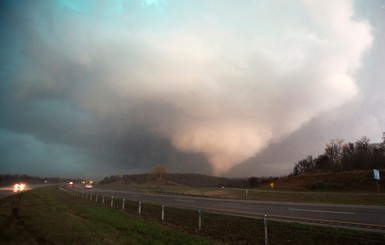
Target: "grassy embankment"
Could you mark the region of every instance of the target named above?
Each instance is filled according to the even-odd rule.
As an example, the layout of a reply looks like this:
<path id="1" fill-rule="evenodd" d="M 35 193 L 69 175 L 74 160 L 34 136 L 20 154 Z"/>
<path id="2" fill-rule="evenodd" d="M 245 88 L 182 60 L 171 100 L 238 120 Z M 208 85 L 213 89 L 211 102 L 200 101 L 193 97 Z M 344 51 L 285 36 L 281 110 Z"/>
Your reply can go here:
<path id="1" fill-rule="evenodd" d="M 0 222 L 1 228 L 0 243 L 15 244 L 264 244 L 264 228 L 262 220 L 228 216 L 218 214 L 202 213 L 202 229 L 198 231 L 198 216 L 196 210 L 188 210 L 166 207 L 165 220 L 161 222 L 160 217 L 161 209 L 159 205 L 143 204 L 141 216 L 137 214 L 138 204 L 133 202 L 126 202 L 125 210 L 121 210 L 122 200 L 117 199 L 114 203 L 114 208 L 109 207 L 110 199 L 105 199 L 105 206 L 98 202 L 82 199 L 59 190 L 58 187 L 50 187 L 23 193 L 0 200 Z M 318 227 L 307 225 L 285 223 L 269 221 L 268 227 L 270 244 L 385 244 L 385 234 L 364 232 L 337 228 Z"/>
<path id="2" fill-rule="evenodd" d="M 0 200 L 0 220 L 1 230 L 0 243 L 15 244 L 184 244 L 210 244 L 208 239 L 189 234 L 181 231 L 174 230 L 151 221 L 142 218 L 129 215 L 117 209 L 109 208 L 77 198 L 59 190 L 57 186 L 26 192 Z"/>

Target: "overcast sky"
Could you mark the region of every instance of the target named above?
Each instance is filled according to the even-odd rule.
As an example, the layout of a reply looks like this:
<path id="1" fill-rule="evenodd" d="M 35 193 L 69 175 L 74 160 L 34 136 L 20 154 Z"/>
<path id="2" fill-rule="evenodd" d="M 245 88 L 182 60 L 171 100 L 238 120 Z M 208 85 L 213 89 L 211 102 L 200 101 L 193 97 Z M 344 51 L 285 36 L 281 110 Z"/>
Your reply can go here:
<path id="1" fill-rule="evenodd" d="M 98 178 L 113 174 L 149 173 L 155 164 L 164 164 L 169 172 L 198 173 L 221 176 L 242 177 L 289 174 L 297 161 L 309 155 L 317 156 L 323 152 L 325 144 L 333 138 L 342 138 L 348 143 L 367 135 L 373 142 L 380 142 L 385 126 L 385 0 L 345 0 L 251 1 L 215 0 L 145 0 L 87 1 L 73 0 L 21 1 L 0 1 L 0 174 L 24 174 L 43 176 Z"/>

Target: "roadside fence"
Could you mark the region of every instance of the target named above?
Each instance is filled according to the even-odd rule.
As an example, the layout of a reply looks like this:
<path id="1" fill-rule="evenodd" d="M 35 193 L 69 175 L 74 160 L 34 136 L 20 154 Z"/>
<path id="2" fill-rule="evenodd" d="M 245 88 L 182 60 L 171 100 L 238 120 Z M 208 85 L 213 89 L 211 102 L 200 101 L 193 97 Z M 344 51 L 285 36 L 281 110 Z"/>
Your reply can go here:
<path id="1" fill-rule="evenodd" d="M 353 237 L 345 234 L 344 229 L 339 232 L 327 231 L 327 229 L 319 229 L 318 226 L 281 222 L 270 219 L 268 215 L 255 216 L 255 218 L 234 216 L 230 214 L 207 209 L 204 210 L 200 208 L 195 209 L 170 206 L 163 204 L 142 203 L 144 201 L 130 201 L 123 198 L 118 198 L 111 195 L 106 196 L 87 191 L 75 189 L 74 190 L 61 187 L 59 188 L 76 198 L 88 201 L 94 205 L 100 205 L 120 210 L 127 213 L 152 220 L 157 220 L 163 224 L 178 227 L 189 232 L 194 232 L 201 235 L 206 235 L 211 236 L 214 232 L 218 238 L 225 237 L 223 243 L 236 244 L 282 244 L 283 239 L 285 244 L 314 244 L 314 240 L 318 244 L 328 244 L 331 237 L 340 244 L 385 244 L 385 240 L 384 236 L 365 235 L 365 232 L 359 232 Z"/>

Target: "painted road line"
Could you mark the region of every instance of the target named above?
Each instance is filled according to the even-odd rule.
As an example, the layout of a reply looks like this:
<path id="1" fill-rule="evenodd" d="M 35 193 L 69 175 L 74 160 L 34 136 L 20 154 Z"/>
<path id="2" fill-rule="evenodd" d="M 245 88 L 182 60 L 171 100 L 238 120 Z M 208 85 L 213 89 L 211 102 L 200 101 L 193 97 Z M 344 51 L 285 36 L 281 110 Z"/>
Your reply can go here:
<path id="1" fill-rule="evenodd" d="M 195 201 L 194 200 L 180 199 L 175 199 L 175 201 L 182 202 L 190 203 L 194 203 Z"/>
<path id="2" fill-rule="evenodd" d="M 287 209 L 291 211 L 309 212 L 325 213 L 342 214 L 352 215 L 356 213 L 350 212 L 345 212 L 335 211 L 319 210 L 302 209 Z"/>

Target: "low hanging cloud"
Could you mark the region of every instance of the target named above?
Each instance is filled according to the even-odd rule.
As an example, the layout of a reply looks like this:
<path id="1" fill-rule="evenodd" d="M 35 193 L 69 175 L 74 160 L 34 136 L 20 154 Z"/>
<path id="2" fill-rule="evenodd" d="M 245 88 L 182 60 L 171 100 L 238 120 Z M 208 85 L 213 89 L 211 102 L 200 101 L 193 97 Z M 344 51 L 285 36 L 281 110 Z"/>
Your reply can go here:
<path id="1" fill-rule="evenodd" d="M 371 28 L 365 20 L 355 18 L 352 1 L 292 1 L 283 3 L 252 1 L 195 1 L 118 1 L 113 3 L 98 1 L 54 1 L 22 2 L 20 8 L 9 14 L 8 23 L 19 38 L 23 62 L 18 64 L 17 75 L 12 79 L 18 98 L 40 99 L 53 98 L 64 100 L 93 115 L 96 119 L 108 122 L 114 134 L 123 134 L 131 130 L 136 125 L 144 125 L 147 132 L 168 138 L 173 146 L 181 151 L 204 154 L 213 167 L 214 174 L 222 174 L 266 148 L 272 142 L 279 142 L 321 112 L 337 107 L 352 100 L 359 92 L 354 76 L 361 64 L 361 58 L 372 42 Z"/>

